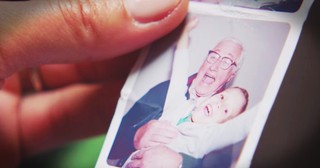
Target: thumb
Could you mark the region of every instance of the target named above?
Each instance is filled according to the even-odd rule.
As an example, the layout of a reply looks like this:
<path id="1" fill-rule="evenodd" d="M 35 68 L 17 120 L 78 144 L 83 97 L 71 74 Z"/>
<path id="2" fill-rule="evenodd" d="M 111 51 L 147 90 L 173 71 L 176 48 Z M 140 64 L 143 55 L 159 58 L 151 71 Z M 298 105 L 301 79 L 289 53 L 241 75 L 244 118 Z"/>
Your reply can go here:
<path id="1" fill-rule="evenodd" d="M 37 66 L 42 64 L 55 63 L 73 63 L 82 61 L 106 59 L 120 55 L 137 49 L 163 36 L 178 26 L 185 16 L 187 11 L 188 0 L 35 0 L 33 1 L 7 2 L 0 1 L 0 79 L 3 79 L 14 72 L 24 68 Z"/>

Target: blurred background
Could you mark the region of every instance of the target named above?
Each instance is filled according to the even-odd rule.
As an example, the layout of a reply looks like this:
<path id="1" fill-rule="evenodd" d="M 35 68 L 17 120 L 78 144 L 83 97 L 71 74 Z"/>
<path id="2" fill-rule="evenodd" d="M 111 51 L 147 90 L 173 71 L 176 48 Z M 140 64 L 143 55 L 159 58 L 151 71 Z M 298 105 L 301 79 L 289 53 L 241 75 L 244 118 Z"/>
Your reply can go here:
<path id="1" fill-rule="evenodd" d="M 320 145 L 320 71 L 320 1 L 315 0 L 312 6 L 307 19 L 303 27 L 302 32 L 292 59 L 268 119 L 264 130 L 253 159 L 251 167 L 255 168 L 272 167 L 320 167 L 318 156 Z"/>

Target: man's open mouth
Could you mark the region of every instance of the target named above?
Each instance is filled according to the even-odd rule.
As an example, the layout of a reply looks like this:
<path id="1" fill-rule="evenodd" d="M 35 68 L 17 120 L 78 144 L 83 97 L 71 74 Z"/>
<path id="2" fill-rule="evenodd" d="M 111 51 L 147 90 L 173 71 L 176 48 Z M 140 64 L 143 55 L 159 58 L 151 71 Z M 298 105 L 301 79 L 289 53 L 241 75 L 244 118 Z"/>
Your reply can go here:
<path id="1" fill-rule="evenodd" d="M 203 82 L 209 85 L 210 84 L 211 84 L 215 82 L 215 77 L 211 75 L 207 74 L 206 73 L 202 79 Z"/>

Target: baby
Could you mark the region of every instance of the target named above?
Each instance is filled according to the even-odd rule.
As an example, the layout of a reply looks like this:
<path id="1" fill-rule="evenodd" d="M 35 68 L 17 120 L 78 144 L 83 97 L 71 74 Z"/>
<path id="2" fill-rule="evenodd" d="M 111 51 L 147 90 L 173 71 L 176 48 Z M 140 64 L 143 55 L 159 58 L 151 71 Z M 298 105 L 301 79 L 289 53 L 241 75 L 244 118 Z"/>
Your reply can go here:
<path id="1" fill-rule="evenodd" d="M 239 87 L 233 87 L 225 90 L 219 93 L 214 95 L 207 100 L 201 103 L 190 112 L 187 112 L 184 116 L 180 118 L 176 125 L 177 128 L 180 133 L 180 135 L 167 145 L 169 147 L 177 152 L 183 153 L 187 154 L 196 158 L 202 158 L 206 154 L 214 150 L 225 147 L 214 141 L 212 134 L 221 134 L 221 139 L 225 135 L 224 128 L 225 123 L 238 116 L 245 111 L 248 103 L 249 96 L 248 92 L 244 89 Z"/>
<path id="2" fill-rule="evenodd" d="M 191 122 L 200 124 L 204 124 L 217 123 L 221 124 L 239 115 L 245 110 L 248 103 L 248 93 L 245 89 L 238 87 L 233 87 L 227 89 L 220 93 L 214 95 L 210 98 L 199 105 L 199 106 L 195 107 L 193 111 L 182 118 L 178 121 L 177 126 L 185 122 Z"/>
<path id="3" fill-rule="evenodd" d="M 219 134 L 223 131 L 223 127 L 220 127 L 220 125 L 224 125 L 228 121 L 238 116 L 245 111 L 247 106 L 249 97 L 248 93 L 245 89 L 238 87 L 231 87 L 219 93 L 214 95 L 208 99 L 201 103 L 190 112 L 186 112 L 186 114 L 182 117 L 179 120 L 176 124 L 176 126 L 180 134 L 168 144 L 166 144 L 168 147 L 177 152 L 186 154 L 195 158 L 202 158 L 206 154 L 212 151 L 223 147 L 213 141 L 215 140 L 210 140 L 210 136 L 215 133 Z M 131 156 L 138 151 L 135 151 L 129 158 L 126 163 L 123 167 L 125 167 L 130 160 Z"/>

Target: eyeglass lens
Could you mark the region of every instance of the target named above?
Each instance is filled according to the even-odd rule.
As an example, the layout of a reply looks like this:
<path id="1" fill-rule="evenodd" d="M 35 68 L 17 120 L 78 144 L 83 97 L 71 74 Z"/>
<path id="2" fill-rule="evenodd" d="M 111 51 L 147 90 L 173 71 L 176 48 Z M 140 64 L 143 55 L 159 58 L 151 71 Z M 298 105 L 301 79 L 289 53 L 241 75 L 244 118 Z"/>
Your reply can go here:
<path id="1" fill-rule="evenodd" d="M 209 56 L 208 54 L 207 61 L 211 64 L 215 63 L 220 59 L 221 57 L 220 63 L 219 66 L 220 64 L 220 68 L 224 69 L 228 69 L 232 64 L 232 60 L 231 59 L 227 57 L 222 57 L 222 59 L 221 56 L 219 54 L 213 51 L 209 51 Z"/>

